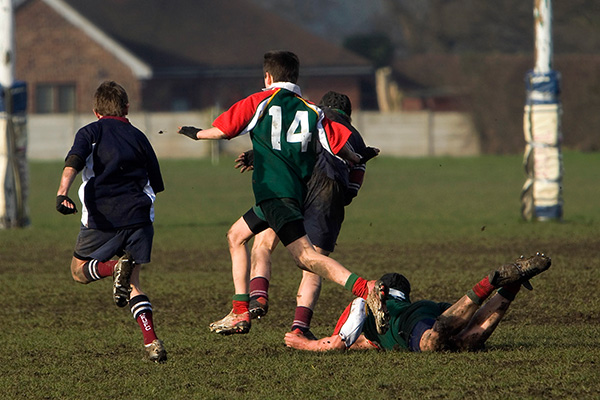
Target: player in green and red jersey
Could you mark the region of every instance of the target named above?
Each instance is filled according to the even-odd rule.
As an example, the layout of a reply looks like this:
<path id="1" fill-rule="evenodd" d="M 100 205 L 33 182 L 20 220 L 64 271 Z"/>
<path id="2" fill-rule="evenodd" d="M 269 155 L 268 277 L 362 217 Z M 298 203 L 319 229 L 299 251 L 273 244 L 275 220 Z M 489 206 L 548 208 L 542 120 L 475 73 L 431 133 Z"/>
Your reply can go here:
<path id="1" fill-rule="evenodd" d="M 304 335 L 293 332 L 286 333 L 285 342 L 288 347 L 310 351 L 322 351 L 355 349 L 407 350 L 417 352 L 423 351 L 460 350 L 477 350 L 483 348 L 484 344 L 499 324 L 522 285 L 531 290 L 529 279 L 547 270 L 551 264 L 551 259 L 542 254 L 538 253 L 530 258 L 522 257 L 493 271 L 478 283 L 454 304 L 433 302 L 429 300 L 410 301 L 410 283 L 403 275 L 396 273 L 386 274 L 380 279 L 388 288 L 387 308 L 390 316 L 389 328 L 383 335 L 377 331 L 373 317 L 366 307 L 362 298 L 357 298 L 348 306 L 339 319 L 332 336 L 317 340 L 310 340 Z M 484 304 L 484 302 L 497 288 L 497 293 Z"/>
<path id="2" fill-rule="evenodd" d="M 312 176 L 308 184 L 308 192 L 304 202 L 304 225 L 308 236 L 316 251 L 327 256 L 334 251 L 345 215 L 345 207 L 349 205 L 357 194 L 362 184 L 366 168 L 366 163 L 356 164 L 350 168 L 347 163 L 325 151 L 320 151 Z M 268 313 L 268 292 L 271 275 L 271 255 L 280 241 L 272 229 L 268 229 L 255 236 L 251 253 L 250 297 L 249 310 L 252 318 L 260 318 Z M 371 150 L 371 158 L 378 154 L 379 150 L 374 148 L 368 149 L 361 135 L 351 123 L 352 105 L 349 97 L 341 93 L 329 91 L 320 99 L 319 106 L 327 118 L 345 125 L 352 133 L 348 141 L 354 151 L 365 154 Z M 310 331 L 310 326 L 314 310 L 320 294 L 322 278 L 313 273 L 304 270 L 296 298 L 297 304 L 291 330 L 300 332 L 310 338 L 316 339 Z M 253 169 L 253 153 L 250 149 L 236 159 L 236 167 L 242 172 Z"/>
<path id="3" fill-rule="evenodd" d="M 301 97 L 301 90 L 296 84 L 299 73 L 299 62 L 296 55 L 287 51 L 270 51 L 265 54 L 263 64 L 265 89 L 237 102 L 213 122 L 213 127 L 206 130 L 190 127 L 181 127 L 179 133 L 196 140 L 205 139 L 229 139 L 246 133 L 250 134 L 254 152 L 253 188 L 256 205 L 234 223 L 227 234 L 232 262 L 232 272 L 235 290 L 233 298 L 233 310 L 224 318 L 209 325 L 212 331 L 223 334 L 246 333 L 250 330 L 250 315 L 248 311 L 250 259 L 246 244 L 255 235 L 270 227 L 290 252 L 298 266 L 344 286 L 357 296 L 365 299 L 375 316 L 378 330 L 383 333 L 387 328 L 388 315 L 385 306 L 387 289 L 381 281 L 368 281 L 352 273 L 336 261 L 316 252 L 306 234 L 303 222 L 303 203 L 316 160 L 317 146 L 352 163 L 360 163 L 364 157 L 352 151 L 346 143 L 351 134 L 350 130 L 342 124 L 327 119 L 319 108 Z"/>

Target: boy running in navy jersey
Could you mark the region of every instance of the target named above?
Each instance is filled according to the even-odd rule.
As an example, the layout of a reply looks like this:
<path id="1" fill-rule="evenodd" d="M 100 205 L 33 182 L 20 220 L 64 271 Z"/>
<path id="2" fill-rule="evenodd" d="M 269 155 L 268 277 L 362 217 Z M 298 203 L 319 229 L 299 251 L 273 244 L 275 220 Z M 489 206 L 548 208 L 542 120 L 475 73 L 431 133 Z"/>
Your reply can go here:
<path id="1" fill-rule="evenodd" d="M 352 273 L 336 261 L 315 251 L 306 234 L 303 222 L 303 205 L 309 181 L 316 161 L 317 142 L 327 151 L 354 163 L 360 163 L 362 157 L 345 145 L 352 131 L 341 124 L 326 118 L 318 107 L 302 98 L 300 89 L 296 84 L 299 73 L 299 62 L 296 55 L 287 51 L 270 51 L 265 54 L 263 63 L 265 90 L 254 94 L 236 103 L 213 122 L 213 127 L 204 131 L 193 127 L 181 127 L 179 133 L 194 139 L 229 139 L 249 132 L 254 152 L 253 188 L 256 205 L 231 226 L 227 234 L 232 262 L 232 270 L 235 292 L 233 299 L 233 310 L 224 318 L 209 325 L 211 330 L 220 334 L 247 333 L 250 328 L 250 315 L 248 310 L 250 261 L 246 244 L 255 235 L 270 227 L 290 252 L 299 267 L 344 286 L 355 295 L 366 299 L 376 318 L 378 330 L 382 332 L 387 329 L 387 312 L 385 305 L 386 288 L 381 282 L 368 281 Z"/>
<path id="2" fill-rule="evenodd" d="M 67 195 L 78 173 L 82 171 L 82 183 L 78 192 L 82 206 L 81 226 L 71 264 L 71 273 L 75 281 L 86 284 L 109 276 L 113 276 L 113 298 L 118 307 L 129 306 L 134 318 L 142 330 L 146 354 L 151 361 L 166 362 L 167 354 L 162 341 L 157 338 L 154 328 L 151 303 L 139 284 L 140 266 L 150 262 L 153 237 L 154 204 L 156 193 L 163 191 L 164 187 L 157 157 L 147 137 L 130 123 L 126 117 L 129 106 L 128 96 L 124 88 L 115 82 L 107 81 L 99 86 L 94 97 L 94 113 L 99 120 L 83 127 L 77 133 L 72 147 L 67 155 L 57 195 L 57 210 L 63 214 L 73 214 L 77 212 L 75 204 Z M 117 255 L 118 260 L 110 260 Z"/>

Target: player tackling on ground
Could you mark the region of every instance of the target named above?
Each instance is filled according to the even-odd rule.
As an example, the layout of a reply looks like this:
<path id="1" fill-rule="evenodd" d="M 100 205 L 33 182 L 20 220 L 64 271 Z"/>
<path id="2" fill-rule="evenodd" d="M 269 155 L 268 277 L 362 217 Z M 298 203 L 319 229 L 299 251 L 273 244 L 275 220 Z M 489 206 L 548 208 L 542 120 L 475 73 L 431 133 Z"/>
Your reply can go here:
<path id="1" fill-rule="evenodd" d="M 507 264 L 492 272 L 478 283 L 454 304 L 433 302 L 429 300 L 422 300 L 412 303 L 410 299 L 410 284 L 404 276 L 398 273 L 386 274 L 381 279 L 389 288 L 387 305 L 390 315 L 390 328 L 384 335 L 376 332 L 372 314 L 365 308 L 363 299 L 355 299 L 346 309 L 340 318 L 332 336 L 317 340 L 309 340 L 303 335 L 291 332 L 286 334 L 285 342 L 288 347 L 302 350 L 317 351 L 355 349 L 410 350 L 408 351 L 475 350 L 482 349 L 485 342 L 493 332 L 511 304 L 522 285 L 531 290 L 529 279 L 548 269 L 551 264 L 550 258 L 539 253 L 526 259 L 522 257 L 513 263 Z M 482 306 L 483 302 L 497 289 L 497 293 Z"/>
<path id="2" fill-rule="evenodd" d="M 350 150 L 346 143 L 351 132 L 343 125 L 327 119 L 318 107 L 302 98 L 300 89 L 296 84 L 299 73 L 299 61 L 296 55 L 288 51 L 269 51 L 264 56 L 263 64 L 265 89 L 237 102 L 213 122 L 213 127 L 205 130 L 187 126 L 180 128 L 179 133 L 196 140 L 205 139 L 229 139 L 249 132 L 252 142 L 254 154 L 253 187 L 256 205 L 230 227 L 227 235 L 232 263 L 232 270 L 235 292 L 232 311 L 224 318 L 209 325 L 211 330 L 220 334 L 246 333 L 250 330 L 251 318 L 248 310 L 250 264 L 247 243 L 253 236 L 271 227 L 289 251 L 299 267 L 344 286 L 356 296 L 365 298 L 374 315 L 378 330 L 383 333 L 387 328 L 388 317 L 384 299 L 388 290 L 381 282 L 368 281 L 352 273 L 336 261 L 315 251 L 305 232 L 302 207 L 307 189 L 306 184 L 310 178 L 316 161 L 317 142 L 328 151 L 354 163 L 361 163 L 362 156 Z"/>
<path id="3" fill-rule="evenodd" d="M 99 86 L 94 97 L 94 113 L 98 120 L 81 128 L 76 134 L 73 145 L 66 158 L 57 195 L 57 210 L 63 214 L 73 214 L 78 212 L 74 203 L 67 195 L 78 173 L 82 171 L 82 182 L 79 192 L 82 208 L 81 226 L 71 264 L 71 272 L 74 280 L 85 284 L 112 276 L 114 301 L 119 308 L 129 305 L 132 314 L 142 330 L 146 354 L 150 360 L 157 362 L 166 361 L 167 355 L 162 342 L 158 339 L 154 330 L 152 308 L 150 301 L 140 287 L 139 278 L 141 264 L 150 263 L 153 238 L 154 202 L 157 193 L 165 190 L 157 158 L 146 136 L 126 119 L 129 106 L 128 96 L 124 88 L 115 82 L 107 81 Z M 115 256 L 121 257 L 117 260 L 110 260 Z"/>

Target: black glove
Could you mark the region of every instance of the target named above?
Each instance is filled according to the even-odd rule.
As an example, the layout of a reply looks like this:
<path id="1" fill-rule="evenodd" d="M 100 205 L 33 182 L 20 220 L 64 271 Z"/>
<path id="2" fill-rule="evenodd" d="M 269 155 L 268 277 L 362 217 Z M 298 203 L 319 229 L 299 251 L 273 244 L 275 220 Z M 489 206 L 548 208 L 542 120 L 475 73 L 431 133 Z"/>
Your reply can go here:
<path id="1" fill-rule="evenodd" d="M 190 126 L 182 126 L 178 132 L 178 133 L 189 137 L 190 138 L 194 140 L 200 140 L 196 137 L 197 132 L 201 131 L 202 129 Z"/>
<path id="2" fill-rule="evenodd" d="M 379 149 L 372 147 L 365 147 L 365 148 L 358 152 L 357 153 L 361 158 L 361 159 L 360 163 L 364 164 L 365 163 L 379 154 Z"/>
<path id="3" fill-rule="evenodd" d="M 62 195 L 58 195 L 56 201 L 56 210 L 65 215 L 72 214 L 76 213 L 77 211 L 75 203 L 67 196 Z M 74 207 L 70 208 L 62 204 L 65 200 L 70 204 Z"/>
<path id="4" fill-rule="evenodd" d="M 235 160 L 235 168 L 240 170 L 242 173 L 246 171 L 253 170 L 254 155 L 253 150 L 248 150 L 248 151 L 241 153 Z"/>
<path id="5" fill-rule="evenodd" d="M 242 162 L 245 167 L 253 167 L 254 161 L 254 154 L 253 150 L 249 150 L 245 152 L 244 151 L 243 156 L 240 161 Z"/>

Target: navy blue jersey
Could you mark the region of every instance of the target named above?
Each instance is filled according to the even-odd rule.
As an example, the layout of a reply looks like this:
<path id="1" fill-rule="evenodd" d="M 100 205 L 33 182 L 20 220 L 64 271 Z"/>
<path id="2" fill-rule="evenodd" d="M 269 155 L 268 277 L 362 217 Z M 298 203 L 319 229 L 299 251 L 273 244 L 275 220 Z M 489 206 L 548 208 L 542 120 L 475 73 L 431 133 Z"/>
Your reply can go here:
<path id="1" fill-rule="evenodd" d="M 157 193 L 165 190 L 156 154 L 146 136 L 125 118 L 113 117 L 103 117 L 97 121 L 86 125 L 77 132 L 73 145 L 67 156 L 75 155 L 86 161 L 82 174 L 82 184 L 79 189 L 79 195 L 82 205 L 82 224 L 89 228 L 105 230 L 153 223 L 154 217 L 154 209 L 153 204 Z"/>
<path id="2" fill-rule="evenodd" d="M 316 163 L 315 168 L 324 172 L 330 179 L 334 180 L 340 184 L 343 190 L 347 190 L 350 186 L 349 175 L 350 170 L 348 164 L 340 158 L 320 148 L 319 156 Z M 331 120 L 342 124 L 352 132 L 347 142 L 351 147 L 354 152 L 360 152 L 366 148 L 363 138 L 357 130 L 342 116 L 337 112 L 327 107 L 322 107 L 325 116 Z M 364 164 L 359 164 L 359 165 L 364 172 Z"/>

